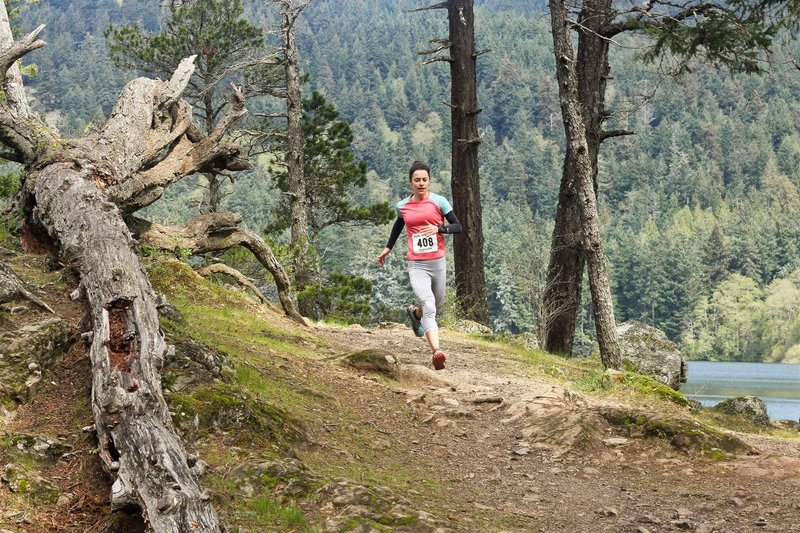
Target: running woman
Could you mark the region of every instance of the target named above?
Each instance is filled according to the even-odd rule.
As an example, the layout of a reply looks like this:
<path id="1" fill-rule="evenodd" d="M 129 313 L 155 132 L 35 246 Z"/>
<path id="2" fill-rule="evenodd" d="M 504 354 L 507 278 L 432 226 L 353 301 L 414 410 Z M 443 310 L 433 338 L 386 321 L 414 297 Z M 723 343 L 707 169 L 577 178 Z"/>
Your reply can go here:
<path id="1" fill-rule="evenodd" d="M 447 199 L 430 191 L 430 168 L 422 161 L 415 161 L 409 171 L 409 182 L 413 193 L 399 202 L 396 206 L 398 217 L 394 224 L 387 244 L 376 260 L 383 267 L 386 258 L 391 251 L 405 226 L 408 238 L 408 272 L 412 288 L 421 305 L 410 304 L 407 308 L 412 328 L 418 337 L 424 336 L 433 352 L 432 365 L 437 371 L 445 368 L 446 357 L 440 348 L 438 326 L 436 320 L 437 311 L 442 312 L 446 281 L 445 244 L 443 234 L 461 234 L 462 228 Z"/>

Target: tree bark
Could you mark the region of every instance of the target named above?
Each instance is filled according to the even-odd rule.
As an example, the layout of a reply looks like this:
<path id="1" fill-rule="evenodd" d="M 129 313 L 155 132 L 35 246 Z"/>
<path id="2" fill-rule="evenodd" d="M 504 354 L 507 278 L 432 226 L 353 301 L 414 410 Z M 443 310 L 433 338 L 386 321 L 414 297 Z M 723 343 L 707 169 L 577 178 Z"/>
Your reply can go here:
<path id="1" fill-rule="evenodd" d="M 565 157 L 557 207 L 545 287 L 542 296 L 541 325 L 541 336 L 544 349 L 552 353 L 568 356 L 572 354 L 576 322 L 581 303 L 582 286 L 585 258 L 581 236 L 580 217 L 575 180 L 575 163 L 570 157 Z"/>
<path id="2" fill-rule="evenodd" d="M 617 339 L 607 264 L 604 253 L 597 209 L 594 183 L 598 141 L 593 155 L 590 148 L 582 103 L 579 97 L 579 79 L 574 55 L 568 32 L 568 13 L 563 0 L 552 0 L 551 5 L 551 21 L 562 115 L 566 137 L 566 158 L 575 164 L 570 168 L 575 174 L 568 176 L 566 163 L 564 180 L 572 180 L 579 212 L 584 251 L 589 268 L 589 277 L 600 353 L 603 364 L 608 368 L 620 368 L 621 357 Z M 598 12 L 592 11 L 592 16 L 598 16 Z"/>
<path id="3" fill-rule="evenodd" d="M 545 349 L 553 353 L 571 356 L 577 317 L 580 309 L 585 255 L 583 247 L 580 211 L 575 177 L 577 162 L 568 151 L 565 157 L 552 239 L 551 252 L 542 304 L 542 338 Z M 611 0 L 588 0 L 583 3 L 579 19 L 578 38 L 578 52 L 574 62 L 577 79 L 577 97 L 583 122 L 591 176 L 595 193 L 597 192 L 598 155 L 603 136 L 602 124 L 606 116 L 605 105 L 606 86 L 609 75 L 608 51 L 609 41 L 603 34 L 603 29 L 612 21 Z"/>
<path id="4" fill-rule="evenodd" d="M 456 293 L 464 317 L 482 323 L 488 323 L 488 310 L 483 248 L 482 213 L 478 156 L 478 148 L 481 142 L 478 130 L 477 116 L 480 112 L 477 100 L 476 61 L 477 54 L 475 49 L 473 0 L 449 0 L 447 4 L 449 25 L 451 85 L 451 120 L 452 132 L 451 147 L 452 169 L 451 186 L 453 197 L 453 208 L 463 226 L 463 232 L 453 239 L 455 266 Z"/>
<path id="5" fill-rule="evenodd" d="M 219 522 L 208 495 L 199 484 L 189 459 L 173 429 L 167 405 L 163 398 L 159 373 L 167 347 L 159 326 L 154 293 L 133 249 L 134 242 L 117 209 L 95 185 L 96 175 L 88 170 L 76 171 L 69 162 L 47 165 L 34 179 L 35 215 L 60 245 L 63 258 L 82 275 L 80 286 L 87 301 L 92 321 L 93 339 L 89 352 L 93 373 L 92 403 L 102 464 L 114 480 L 111 499 L 112 509 L 140 507 L 150 527 L 157 532 L 220 531 Z"/>
<path id="6" fill-rule="evenodd" d="M 313 284 L 314 261 L 309 239 L 304 169 L 303 112 L 298 48 L 296 43 L 294 24 L 303 10 L 308 4 L 308 0 L 278 0 L 281 10 L 281 32 L 283 39 L 287 110 L 287 147 L 286 160 L 290 218 L 290 230 L 291 242 L 296 254 L 294 261 L 295 290 L 299 293 Z M 312 298 L 298 294 L 298 306 L 301 314 L 315 318 L 318 314 Z"/>

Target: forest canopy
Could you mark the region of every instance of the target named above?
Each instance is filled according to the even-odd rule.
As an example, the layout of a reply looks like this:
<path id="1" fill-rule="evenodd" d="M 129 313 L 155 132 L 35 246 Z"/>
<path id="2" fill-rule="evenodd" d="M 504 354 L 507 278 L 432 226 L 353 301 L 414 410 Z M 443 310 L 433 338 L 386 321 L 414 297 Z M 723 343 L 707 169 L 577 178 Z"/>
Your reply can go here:
<path id="1" fill-rule="evenodd" d="M 615 43 L 607 100 L 609 128 L 630 129 L 636 134 L 606 142 L 600 154 L 598 196 L 618 322 L 636 318 L 664 330 L 690 357 L 731 360 L 800 362 L 800 231 L 800 132 L 793 118 L 800 112 L 800 73 L 792 66 L 800 45 L 787 40 L 764 63 L 763 76 L 735 74 L 698 63 L 677 79 L 667 76 L 668 62 L 651 66 L 636 60 L 643 50 L 638 37 L 625 36 Z M 478 61 L 479 126 L 483 142 L 479 150 L 483 200 L 486 268 L 491 326 L 498 331 L 536 333 L 564 145 L 545 2 L 489 0 L 475 2 L 477 48 L 492 50 Z M 308 98 L 317 90 L 351 127 L 356 161 L 365 161 L 367 186 L 352 193 L 360 204 L 394 203 L 407 191 L 403 172 L 414 159 L 424 159 L 431 165 L 434 191 L 449 192 L 449 81 L 445 65 L 422 65 L 417 52 L 429 47 L 428 39 L 446 34 L 446 20 L 410 11 L 422 4 L 412 0 L 315 0 L 298 21 L 297 36 L 303 70 L 309 80 L 302 89 Z M 22 32 L 44 22 L 47 46 L 29 55 L 41 74 L 27 81 L 36 108 L 66 136 L 79 136 L 106 117 L 123 83 L 136 74 L 113 66 L 103 33 L 109 24 L 133 24 L 147 31 L 159 31 L 158 1 L 53 1 L 26 6 L 19 22 Z M 359 321 L 400 320 L 399 311 L 410 297 L 399 261 L 384 270 L 375 269 L 374 258 L 385 242 L 389 228 L 339 227 L 320 233 L 320 264 L 327 273 L 351 272 L 372 283 L 371 313 L 351 317 Z M 279 195 L 267 153 L 252 172 L 239 177 L 224 201 L 227 210 L 241 212 L 249 228 L 259 231 L 274 224 Z M 190 180 L 176 185 L 145 214 L 161 223 L 180 223 L 197 214 L 197 185 Z M 593 331 L 589 301 L 585 301 L 576 344 L 577 352 L 591 352 Z M 245 17 L 258 28 L 272 25 L 262 2 L 245 2 Z M 7 196 L 19 180 L 10 175 L 0 179 L 0 194 Z M 239 267 L 254 278 L 261 275 L 247 258 L 238 258 Z M 281 104 L 266 100 L 250 110 L 269 113 Z M 343 238 L 354 245 L 340 247 Z"/>

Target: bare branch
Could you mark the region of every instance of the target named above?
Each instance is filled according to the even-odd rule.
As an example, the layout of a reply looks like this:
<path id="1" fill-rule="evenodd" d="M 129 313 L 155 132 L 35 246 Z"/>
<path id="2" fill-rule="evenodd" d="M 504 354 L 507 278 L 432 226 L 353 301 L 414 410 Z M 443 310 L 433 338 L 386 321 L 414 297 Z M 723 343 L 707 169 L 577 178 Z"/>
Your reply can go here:
<path id="1" fill-rule="evenodd" d="M 45 45 L 45 42 L 37 38 L 44 28 L 43 24 L 16 42 L 12 36 L 4 1 L 0 16 L 0 59 L 0 78 L 7 96 L 8 105 L 17 113 L 25 117 L 31 116 L 25 96 L 25 92 L 22 86 L 22 77 L 19 71 L 19 66 L 15 64 L 18 59 L 30 52 Z"/>
<path id="2" fill-rule="evenodd" d="M 440 45 L 438 47 L 430 50 L 417 51 L 417 55 L 428 55 L 438 53 L 446 49 L 448 49 L 452 46 L 452 42 L 448 40 L 435 39 L 428 42 Z"/>
<path id="3" fill-rule="evenodd" d="M 472 137 L 469 139 L 456 139 L 457 142 L 462 144 L 471 145 L 480 145 L 483 141 L 479 135 L 478 136 Z"/>
<path id="4" fill-rule="evenodd" d="M 606 131 L 603 131 L 600 136 L 600 140 L 601 142 L 609 138 L 623 136 L 635 135 L 635 132 L 631 130 L 610 130 Z"/>
<path id="5" fill-rule="evenodd" d="M 633 31 L 642 30 L 650 27 L 655 28 L 659 28 L 680 23 L 685 20 L 704 16 L 715 11 L 726 11 L 720 4 L 708 3 L 687 7 L 669 15 L 650 11 L 653 3 L 649 1 L 641 6 L 633 10 L 639 14 L 630 17 L 619 22 L 612 23 L 602 30 L 603 37 L 612 37 L 626 31 Z"/>
<path id="6" fill-rule="evenodd" d="M 229 266 L 222 263 L 215 263 L 196 270 L 198 274 L 205 277 L 214 274 L 223 274 L 233 278 L 240 285 L 249 289 L 258 297 L 261 302 L 267 305 L 272 305 L 254 283 L 239 271 Z"/>
<path id="7" fill-rule="evenodd" d="M 163 105 L 169 106 L 179 99 L 187 87 L 195 69 L 194 61 L 197 56 L 196 54 L 185 58 L 181 61 L 167 84 L 163 93 L 167 98 Z"/>
<path id="8" fill-rule="evenodd" d="M 447 9 L 447 2 L 440 2 L 442 3 L 432 5 L 427 7 L 418 8 L 410 10 L 410 12 L 417 12 L 429 10 L 442 9 Z"/>
<path id="9" fill-rule="evenodd" d="M 28 289 L 25 284 L 16 274 L 11 268 L 0 261 L 0 291 L 0 303 L 5 303 L 13 300 L 26 299 L 51 313 L 56 313 L 50 307 Z"/>
<path id="10" fill-rule="evenodd" d="M 207 213 L 194 218 L 181 228 L 164 226 L 131 216 L 127 224 L 140 241 L 168 250 L 173 250 L 177 247 L 189 249 L 194 253 L 205 253 L 225 250 L 238 246 L 243 246 L 252 252 L 256 258 L 271 274 L 276 284 L 281 304 L 287 315 L 299 323 L 307 325 L 296 309 L 292 300 L 289 278 L 282 266 L 277 260 L 268 244 L 259 236 L 252 231 L 237 227 L 241 222 L 241 216 L 236 213 Z"/>
<path id="11" fill-rule="evenodd" d="M 446 62 L 450 63 L 454 60 L 449 56 L 438 56 L 424 61 L 421 63 L 425 65 L 437 62 Z"/>

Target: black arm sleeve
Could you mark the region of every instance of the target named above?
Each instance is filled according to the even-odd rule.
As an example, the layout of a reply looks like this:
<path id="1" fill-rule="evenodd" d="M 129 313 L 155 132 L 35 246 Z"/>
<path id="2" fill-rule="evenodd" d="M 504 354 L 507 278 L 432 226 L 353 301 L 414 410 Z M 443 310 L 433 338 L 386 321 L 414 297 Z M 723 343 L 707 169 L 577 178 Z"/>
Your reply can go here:
<path id="1" fill-rule="evenodd" d="M 457 218 L 454 212 L 455 211 L 451 211 L 445 215 L 448 225 L 439 226 L 439 233 L 453 234 L 457 234 L 462 232 L 462 227 Z"/>
<path id="2" fill-rule="evenodd" d="M 393 249 L 394 246 L 402 231 L 404 226 L 404 222 L 402 217 L 398 217 L 395 222 L 391 231 L 389 239 L 386 248 Z"/>

